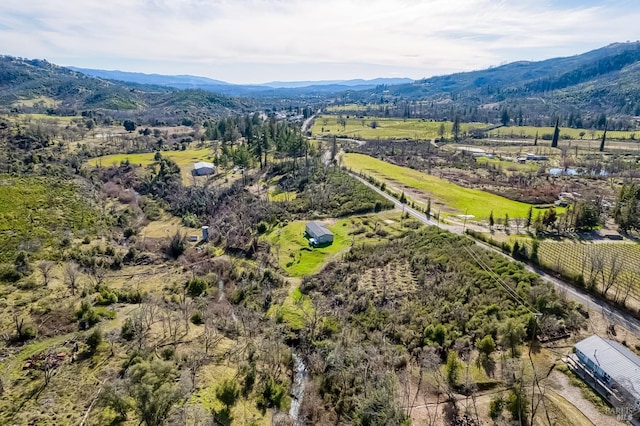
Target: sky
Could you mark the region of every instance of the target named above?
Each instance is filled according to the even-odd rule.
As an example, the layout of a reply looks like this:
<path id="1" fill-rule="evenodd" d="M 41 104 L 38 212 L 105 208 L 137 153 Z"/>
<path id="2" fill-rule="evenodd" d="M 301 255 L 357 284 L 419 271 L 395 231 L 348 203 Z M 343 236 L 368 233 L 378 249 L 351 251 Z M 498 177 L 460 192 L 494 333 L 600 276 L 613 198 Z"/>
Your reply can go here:
<path id="1" fill-rule="evenodd" d="M 98 0 L 0 0 L 0 54 L 48 60 L 59 65 L 149 73 L 197 75 L 239 84 L 275 81 L 328 80 L 386 77 L 407 77 L 416 79 L 462 71 L 477 70 L 521 60 L 537 60 L 578 54 L 616 42 L 634 41 L 638 39 L 637 24 L 640 20 L 640 3 L 636 0 Z"/>

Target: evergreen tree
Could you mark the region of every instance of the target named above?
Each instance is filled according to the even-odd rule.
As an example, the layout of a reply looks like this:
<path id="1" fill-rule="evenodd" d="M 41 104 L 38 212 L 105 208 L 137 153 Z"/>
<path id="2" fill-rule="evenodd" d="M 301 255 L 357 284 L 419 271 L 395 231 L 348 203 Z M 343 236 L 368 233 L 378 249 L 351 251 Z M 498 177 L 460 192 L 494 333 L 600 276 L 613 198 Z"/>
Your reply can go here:
<path id="1" fill-rule="evenodd" d="M 601 143 L 599 149 L 600 152 L 602 152 L 604 151 L 606 138 L 607 128 L 605 124 L 605 127 L 602 138 Z"/>
<path id="2" fill-rule="evenodd" d="M 555 126 L 553 138 L 551 146 L 552 148 L 556 148 L 558 146 L 559 134 L 560 133 L 559 128 L 559 118 L 557 118 Z"/>
<path id="3" fill-rule="evenodd" d="M 527 214 L 526 223 L 527 230 L 529 230 L 531 226 L 532 222 L 532 206 L 530 206 L 530 207 Z"/>
<path id="4" fill-rule="evenodd" d="M 489 224 L 490 230 L 493 230 L 493 227 L 495 223 L 493 213 L 493 209 L 490 213 L 489 220 Z"/>
<path id="5" fill-rule="evenodd" d="M 452 130 L 453 135 L 456 142 L 459 140 L 460 130 L 460 118 L 457 114 L 453 123 Z"/>

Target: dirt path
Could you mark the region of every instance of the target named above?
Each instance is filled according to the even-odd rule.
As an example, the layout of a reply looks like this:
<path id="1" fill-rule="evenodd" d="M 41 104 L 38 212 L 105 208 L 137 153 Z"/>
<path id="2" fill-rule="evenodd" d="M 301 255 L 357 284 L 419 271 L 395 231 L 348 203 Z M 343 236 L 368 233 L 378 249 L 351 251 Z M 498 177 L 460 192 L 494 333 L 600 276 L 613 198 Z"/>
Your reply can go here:
<path id="1" fill-rule="evenodd" d="M 552 387 L 556 393 L 564 398 L 581 412 L 595 425 L 625 425 L 625 423 L 618 421 L 615 417 L 605 415 L 596 409 L 594 405 L 582 396 L 581 389 L 570 384 L 568 377 L 564 374 L 558 371 L 553 371 L 550 377 L 552 383 Z"/>

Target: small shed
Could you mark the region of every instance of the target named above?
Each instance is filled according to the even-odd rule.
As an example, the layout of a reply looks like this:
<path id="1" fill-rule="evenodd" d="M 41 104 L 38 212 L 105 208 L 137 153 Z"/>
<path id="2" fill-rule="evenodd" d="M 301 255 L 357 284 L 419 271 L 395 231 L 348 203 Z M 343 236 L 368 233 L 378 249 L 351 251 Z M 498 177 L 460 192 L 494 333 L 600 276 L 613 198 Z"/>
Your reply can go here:
<path id="1" fill-rule="evenodd" d="M 316 245 L 331 244 L 334 239 L 333 233 L 329 230 L 322 224 L 318 222 L 310 222 L 306 224 L 305 233 L 308 238 L 311 245 L 316 246 Z"/>
<path id="2" fill-rule="evenodd" d="M 194 164 L 194 174 L 198 176 L 210 175 L 214 173 L 215 169 L 215 167 L 213 163 L 205 162 L 198 162 Z"/>

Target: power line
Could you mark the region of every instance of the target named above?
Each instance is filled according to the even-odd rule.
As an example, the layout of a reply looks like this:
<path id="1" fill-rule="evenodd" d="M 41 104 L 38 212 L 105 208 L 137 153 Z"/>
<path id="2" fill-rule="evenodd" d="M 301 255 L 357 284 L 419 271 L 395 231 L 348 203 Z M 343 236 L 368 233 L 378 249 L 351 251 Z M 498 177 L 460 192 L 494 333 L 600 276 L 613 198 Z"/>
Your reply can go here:
<path id="1" fill-rule="evenodd" d="M 528 311 L 537 316 L 542 314 L 534 309 L 530 308 L 524 299 L 517 294 L 517 292 L 501 279 L 501 277 L 496 273 L 475 253 L 469 247 L 465 246 L 463 247 L 471 257 L 484 271 L 488 273 L 491 278 L 517 303 L 525 307 Z"/>

